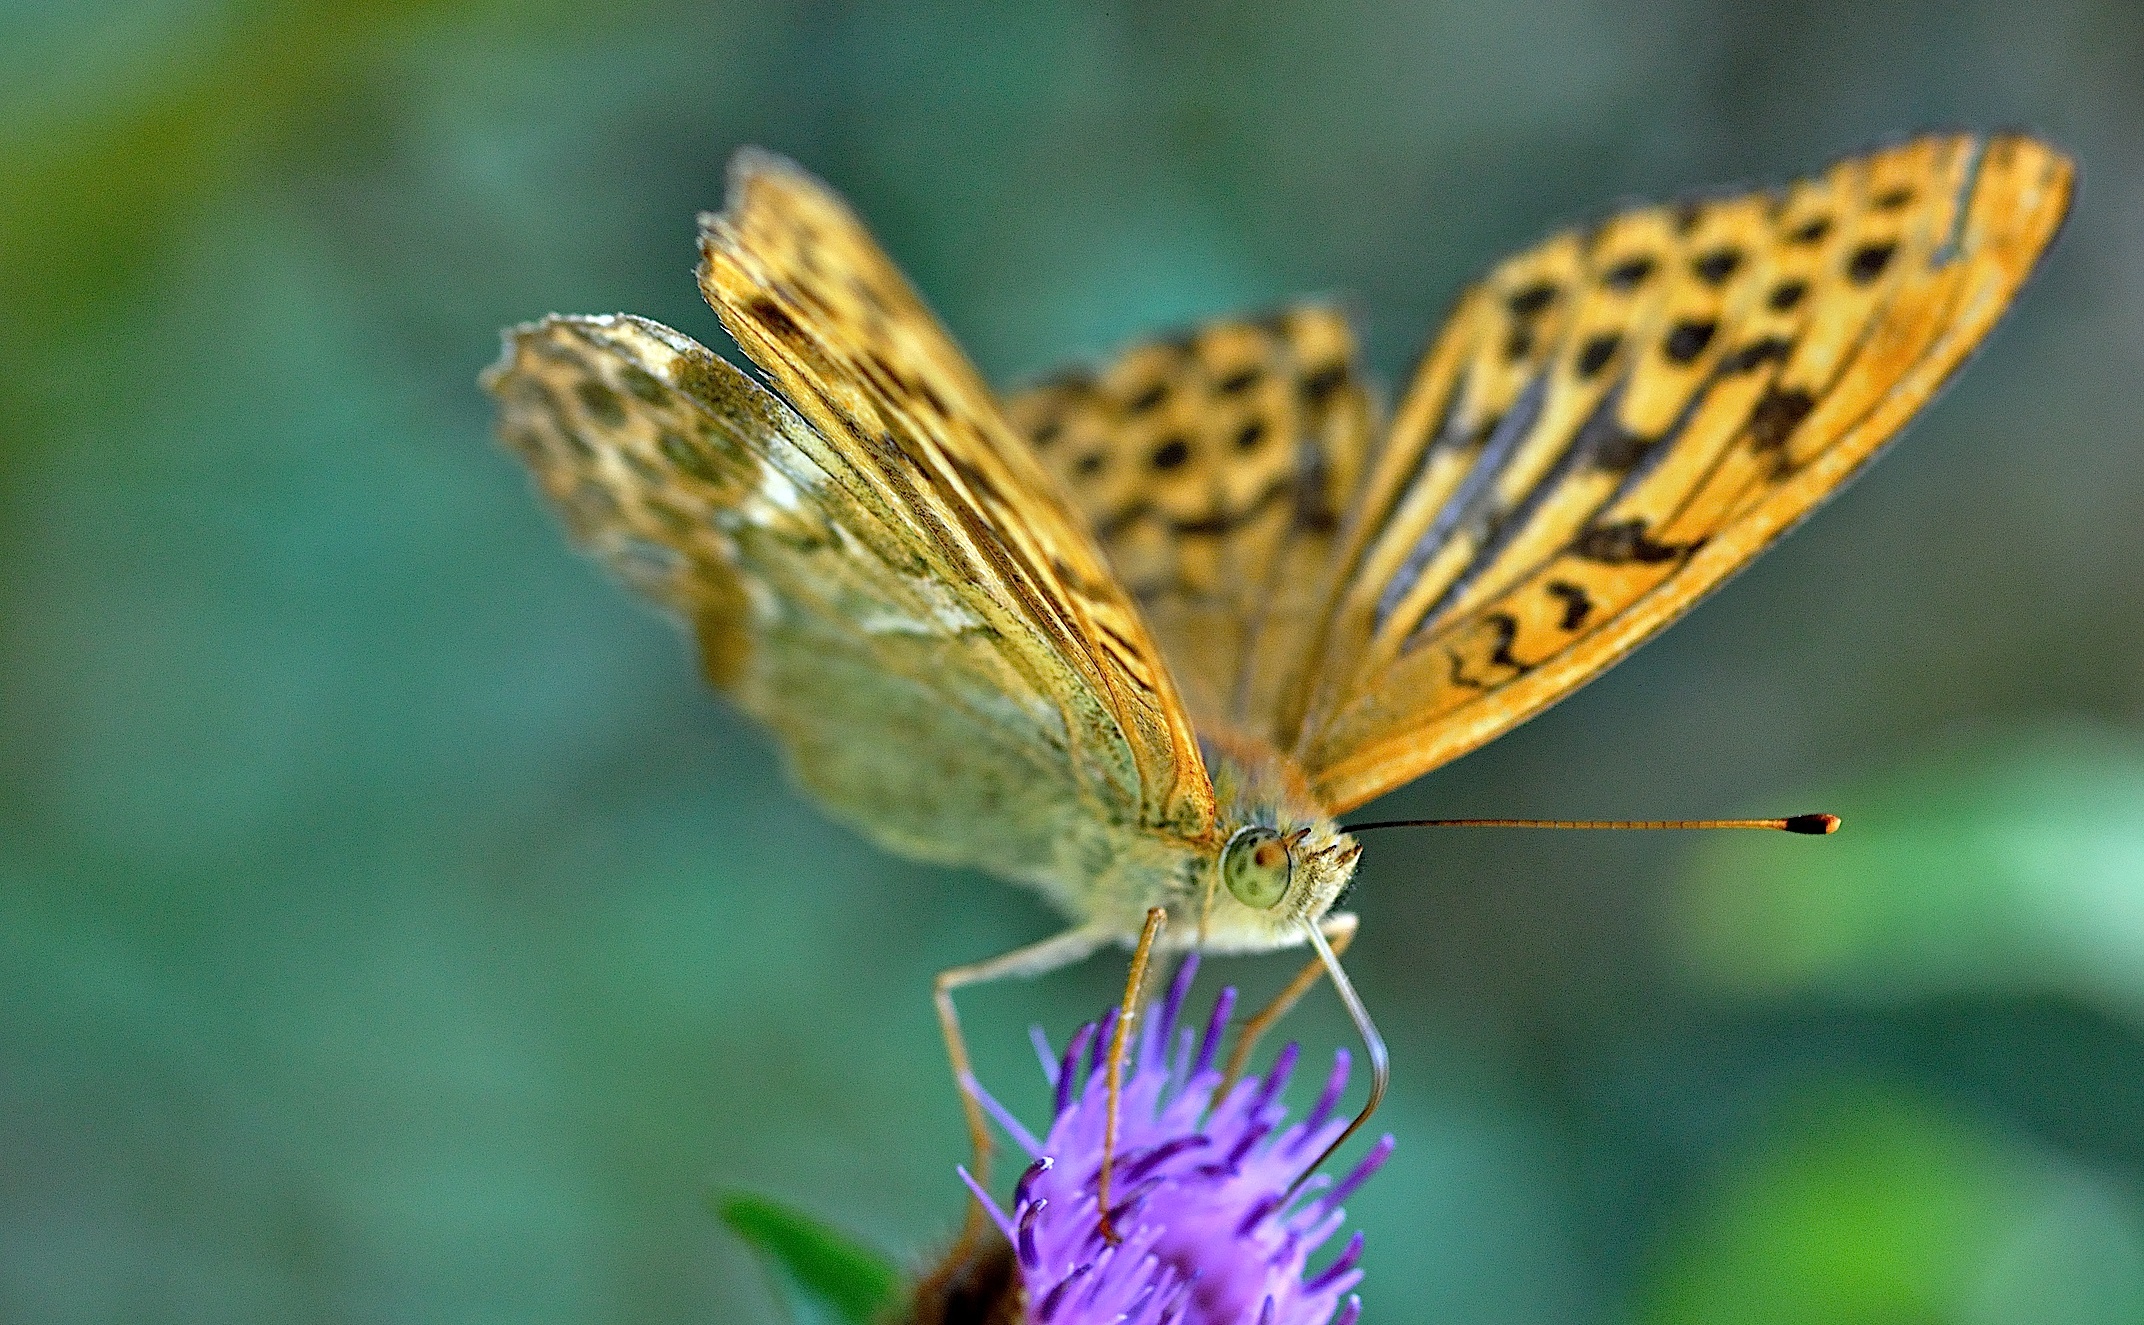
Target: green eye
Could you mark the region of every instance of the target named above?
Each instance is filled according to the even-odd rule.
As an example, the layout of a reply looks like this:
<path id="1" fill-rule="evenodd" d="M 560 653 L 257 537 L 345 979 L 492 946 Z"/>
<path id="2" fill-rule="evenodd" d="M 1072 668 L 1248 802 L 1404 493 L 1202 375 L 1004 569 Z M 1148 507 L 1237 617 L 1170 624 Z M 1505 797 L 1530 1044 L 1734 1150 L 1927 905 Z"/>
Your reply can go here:
<path id="1" fill-rule="evenodd" d="M 1286 894 L 1292 875 L 1292 856 L 1280 835 L 1270 828 L 1251 826 L 1237 831 L 1224 848 L 1220 864 L 1223 881 L 1231 895 L 1244 904 L 1260 910 L 1268 910 L 1278 904 Z"/>

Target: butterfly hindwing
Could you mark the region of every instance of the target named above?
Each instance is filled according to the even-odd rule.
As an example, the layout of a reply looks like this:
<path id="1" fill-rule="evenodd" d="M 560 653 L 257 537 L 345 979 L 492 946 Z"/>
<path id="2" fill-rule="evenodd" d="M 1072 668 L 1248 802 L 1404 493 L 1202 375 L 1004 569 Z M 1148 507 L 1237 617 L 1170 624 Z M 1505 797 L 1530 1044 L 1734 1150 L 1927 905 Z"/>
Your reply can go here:
<path id="1" fill-rule="evenodd" d="M 1137 816 L 1137 786 L 1114 785 L 1075 764 L 1086 756 L 1067 736 L 1059 698 L 1038 685 L 985 622 L 972 592 L 916 533 L 905 514 L 859 481 L 845 456 L 783 402 L 690 338 L 642 318 L 550 318 L 515 330 L 486 384 L 500 400 L 500 435 L 525 461 L 582 546 L 678 617 L 697 636 L 708 676 L 778 735 L 800 780 L 833 809 L 892 847 L 919 858 L 984 865 L 1004 875 L 1048 884 L 1062 877 L 1065 844 L 1080 841 L 1096 822 Z"/>
<path id="2" fill-rule="evenodd" d="M 1297 637 L 1316 624 L 1317 590 L 1344 505 L 1360 481 L 1374 425 L 1371 402 L 1356 367 L 1352 332 L 1337 310 L 1304 305 L 1261 320 L 1215 321 L 1177 337 L 1136 345 L 1095 371 L 1073 371 L 1009 397 L 1006 415 L 1056 476 L 1141 608 L 1192 712 L 1203 726 L 1223 725 L 1272 742 L 1278 670 L 1303 652 Z"/>
<path id="3" fill-rule="evenodd" d="M 1783 191 L 1635 210 L 1510 259 L 1466 295 L 1419 368 L 1347 526 L 1325 628 L 1288 703 L 1294 750 L 1324 804 L 1343 811 L 1462 754 L 1551 704 L 1668 623 L 1836 490 L 1921 408 L 1993 326 L 2061 224 L 2074 175 L 2066 157 L 2027 137 L 1937 136 L 1848 161 Z"/>

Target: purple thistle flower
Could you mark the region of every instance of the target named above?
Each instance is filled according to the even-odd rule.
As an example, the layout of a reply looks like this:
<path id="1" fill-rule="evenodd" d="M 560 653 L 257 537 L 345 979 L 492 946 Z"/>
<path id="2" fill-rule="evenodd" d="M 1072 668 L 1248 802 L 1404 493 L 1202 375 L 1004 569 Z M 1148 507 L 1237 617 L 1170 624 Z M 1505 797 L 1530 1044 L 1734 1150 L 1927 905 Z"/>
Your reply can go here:
<path id="1" fill-rule="evenodd" d="M 1324 1089 L 1304 1119 L 1283 1128 L 1286 1110 L 1278 1101 L 1299 1056 L 1290 1044 L 1264 1077 L 1246 1077 L 1216 1101 L 1222 1075 L 1214 1059 L 1236 996 L 1232 987 L 1220 994 L 1201 1036 L 1176 1024 L 1197 963 L 1188 957 L 1137 1043 L 1123 1086 L 1118 1143 L 1111 1184 L 1112 1219 L 1123 1241 L 1112 1247 L 1101 1234 L 1097 1201 L 1106 1104 L 1102 1063 L 1115 1013 L 1077 1031 L 1060 1058 L 1036 1037 L 1057 1102 L 1049 1133 L 1038 1141 L 998 1102 L 976 1087 L 985 1108 L 1034 1160 L 1015 1187 L 1009 1213 L 960 1172 L 1013 1249 L 1031 1325 L 1355 1325 L 1362 1234 L 1355 1233 L 1335 1260 L 1306 1278 L 1308 1260 L 1345 1222 L 1341 1203 L 1384 1163 L 1395 1143 L 1385 1135 L 1337 1185 L 1326 1175 L 1314 1175 L 1292 1196 L 1287 1188 L 1347 1124 L 1334 1114 L 1349 1074 L 1349 1055 L 1339 1049 Z"/>

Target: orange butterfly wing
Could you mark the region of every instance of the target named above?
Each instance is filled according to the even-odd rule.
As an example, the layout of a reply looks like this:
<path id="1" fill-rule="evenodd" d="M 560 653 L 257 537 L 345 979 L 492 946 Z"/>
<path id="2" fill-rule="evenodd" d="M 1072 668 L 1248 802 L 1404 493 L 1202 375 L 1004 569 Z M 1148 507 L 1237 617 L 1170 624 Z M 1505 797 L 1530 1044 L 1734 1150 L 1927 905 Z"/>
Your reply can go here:
<path id="1" fill-rule="evenodd" d="M 1228 730 L 1276 745 L 1277 686 L 1321 620 L 1323 573 L 1335 546 L 1341 513 L 1360 485 L 1375 432 L 1375 410 L 1355 365 L 1353 334 L 1337 309 L 1302 305 L 1263 319 L 1214 321 L 1177 336 L 1134 345 L 1096 371 L 1070 371 L 1008 398 L 1005 411 L 1079 509 L 1144 615 L 1201 730 Z"/>
<path id="2" fill-rule="evenodd" d="M 899 520 L 921 555 L 950 570 L 965 597 L 1031 684 L 1062 706 L 1065 730 L 1084 767 L 1101 767 L 1106 783 L 1136 788 L 1135 824 L 1192 840 L 1211 835 L 1214 797 L 1193 730 L 1159 650 L 1086 528 L 1066 506 L 1053 480 L 1006 422 L 994 394 L 861 223 L 836 195 L 790 162 L 748 150 L 734 163 L 727 211 L 702 218 L 700 284 L 732 337 L 831 446 L 846 483 Z"/>
<path id="3" fill-rule="evenodd" d="M 1783 191 L 1625 212 L 1587 233 L 1566 233 L 1507 261 L 1467 294 L 1419 368 L 1347 525 L 1331 580 L 1329 617 L 1284 702 L 1294 753 L 1323 803 L 1340 813 L 1461 755 L 1553 703 L 1672 621 L 1835 491 L 1928 401 L 1992 328 L 2055 235 L 2070 203 L 2075 169 L 2060 152 L 2027 137 L 1935 136 L 1848 161 Z"/>

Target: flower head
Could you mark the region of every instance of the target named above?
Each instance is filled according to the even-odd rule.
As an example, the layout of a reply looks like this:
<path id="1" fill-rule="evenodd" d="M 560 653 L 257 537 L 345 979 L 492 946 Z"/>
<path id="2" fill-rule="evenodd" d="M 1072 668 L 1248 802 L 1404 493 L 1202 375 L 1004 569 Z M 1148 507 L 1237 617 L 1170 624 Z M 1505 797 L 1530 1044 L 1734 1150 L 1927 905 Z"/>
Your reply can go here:
<path id="1" fill-rule="evenodd" d="M 1200 1036 L 1176 1024 L 1197 963 L 1188 958 L 1138 1042 L 1122 1091 L 1120 1126 L 1111 1184 L 1111 1221 L 1123 1240 L 1113 1246 L 1102 1234 L 1098 1193 L 1104 1134 L 1106 1085 L 1101 1068 L 1115 1014 L 1081 1028 L 1058 1056 L 1037 1031 L 1037 1046 L 1055 1091 L 1055 1115 L 1046 1137 L 1038 1141 L 1000 1104 L 977 1088 L 985 1107 L 1033 1159 L 1005 1212 L 962 1173 L 1014 1250 L 1030 1325 L 1354 1325 L 1361 1303 L 1348 1292 L 1361 1280 L 1359 1231 L 1331 1263 L 1306 1277 L 1308 1259 L 1345 1221 L 1341 1203 L 1385 1161 L 1394 1143 L 1387 1135 L 1339 1182 L 1317 1174 L 1291 1193 L 1290 1186 L 1347 1125 L 1334 1113 L 1348 1079 L 1350 1057 L 1340 1049 L 1322 1093 L 1304 1119 L 1283 1128 L 1286 1109 L 1278 1101 L 1298 1058 L 1291 1043 L 1265 1075 L 1244 1078 L 1216 1100 L 1223 1076 L 1214 1063 L 1236 992 L 1223 990 Z"/>

